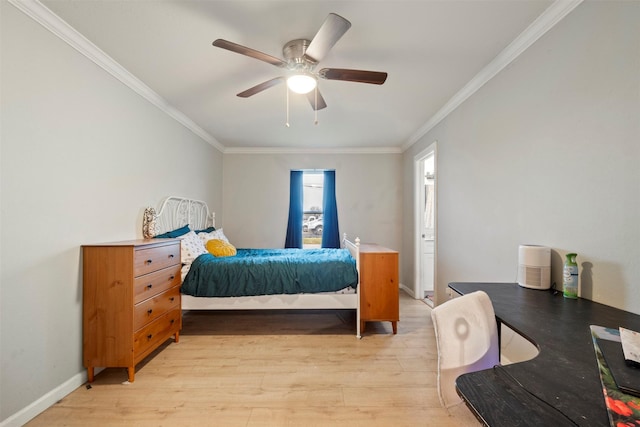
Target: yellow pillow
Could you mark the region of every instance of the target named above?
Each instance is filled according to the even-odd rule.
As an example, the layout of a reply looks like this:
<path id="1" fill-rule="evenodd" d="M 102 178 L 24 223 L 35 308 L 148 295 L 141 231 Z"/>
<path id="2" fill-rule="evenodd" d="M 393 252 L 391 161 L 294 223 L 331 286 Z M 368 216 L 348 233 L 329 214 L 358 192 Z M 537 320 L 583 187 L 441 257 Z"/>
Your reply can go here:
<path id="1" fill-rule="evenodd" d="M 235 256 L 237 253 L 236 248 L 231 244 L 219 239 L 211 239 L 206 242 L 206 248 L 208 252 L 217 257 Z"/>

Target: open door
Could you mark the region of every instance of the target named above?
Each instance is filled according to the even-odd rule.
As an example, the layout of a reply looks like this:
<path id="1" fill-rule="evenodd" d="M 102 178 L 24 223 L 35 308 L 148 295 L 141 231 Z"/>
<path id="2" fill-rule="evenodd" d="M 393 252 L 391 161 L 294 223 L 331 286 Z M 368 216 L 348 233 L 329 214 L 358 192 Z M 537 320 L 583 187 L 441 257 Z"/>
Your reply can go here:
<path id="1" fill-rule="evenodd" d="M 435 286 L 435 279 L 436 215 L 436 142 L 415 157 L 415 187 L 416 191 L 415 200 L 415 252 L 416 256 L 415 263 L 416 268 L 415 277 L 414 294 L 416 299 L 425 299 L 428 303 L 433 301 Z"/>

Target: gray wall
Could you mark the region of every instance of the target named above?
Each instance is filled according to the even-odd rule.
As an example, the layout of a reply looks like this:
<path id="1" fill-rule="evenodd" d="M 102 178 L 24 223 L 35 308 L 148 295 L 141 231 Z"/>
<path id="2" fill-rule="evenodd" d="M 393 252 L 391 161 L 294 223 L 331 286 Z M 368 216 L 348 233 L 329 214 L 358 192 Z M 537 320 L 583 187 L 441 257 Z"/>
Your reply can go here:
<path id="1" fill-rule="evenodd" d="M 80 246 L 85 243 L 124 240 L 141 237 L 141 217 L 145 205 L 156 206 L 166 195 L 182 195 L 206 200 L 215 210 L 222 205 L 222 154 L 152 105 L 9 4 L 1 1 L 1 134 L 0 157 L 1 173 L 0 308 L 0 420 L 4 420 L 72 378 L 83 374 L 82 360 L 81 291 Z"/>
<path id="2" fill-rule="evenodd" d="M 515 281 L 518 243 L 549 244 L 554 250 L 553 280 L 560 282 L 561 256 L 570 251 L 579 252 L 583 296 L 635 312 L 640 312 L 640 170 L 637 166 L 640 156 L 640 2 L 585 2 L 404 154 L 228 154 L 224 156 L 4 1 L 0 4 L 1 28 L 0 262 L 0 421 L 15 413 L 67 381 L 82 374 L 80 244 L 140 237 L 141 210 L 170 194 L 205 199 L 216 213 L 218 223 L 237 246 L 282 247 L 286 230 L 289 170 L 300 168 L 336 169 L 340 230 L 401 251 L 401 282 L 412 288 L 414 275 L 413 156 L 438 139 L 438 235 L 437 284 L 438 300 L 442 302 L 448 281 Z"/>
<path id="3" fill-rule="evenodd" d="M 399 249 L 401 244 L 402 179 L 400 154 L 224 154 L 224 193 L 223 197 L 224 231 L 231 242 L 240 247 L 283 247 L 286 233 L 289 203 L 289 178 L 291 169 L 336 169 L 336 194 L 340 232 L 346 232 L 351 238 L 360 237 L 363 242 L 375 242 L 393 249 Z"/>
<path id="4" fill-rule="evenodd" d="M 413 156 L 434 141 L 438 140 L 437 275 L 437 300 L 443 302 L 447 283 L 454 281 L 516 281 L 518 244 L 540 244 L 552 247 L 552 280 L 561 285 L 561 266 L 566 252 L 577 252 L 581 276 L 581 296 L 640 314 L 640 130 L 640 2 L 588 2 L 582 4 L 413 146 L 404 153 L 404 205 L 403 270 L 408 284 L 414 280 L 413 221 Z"/>

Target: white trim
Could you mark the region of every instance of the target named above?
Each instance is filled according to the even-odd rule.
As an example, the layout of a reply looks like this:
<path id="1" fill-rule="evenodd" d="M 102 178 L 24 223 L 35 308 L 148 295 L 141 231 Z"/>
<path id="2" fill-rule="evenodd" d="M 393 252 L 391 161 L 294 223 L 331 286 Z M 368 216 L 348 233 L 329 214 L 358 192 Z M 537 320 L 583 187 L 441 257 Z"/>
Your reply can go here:
<path id="1" fill-rule="evenodd" d="M 563 18 L 580 4 L 584 0 L 557 0 L 542 13 L 539 17 L 459 91 L 400 147 L 327 149 L 294 149 L 270 147 L 262 148 L 253 147 L 239 148 L 227 148 L 185 115 L 173 107 L 163 98 L 119 64 L 112 58 L 37 0 L 8 0 L 8 2 L 23 12 L 147 100 L 223 153 L 236 154 L 368 154 L 389 154 L 402 153 L 408 149 L 486 83 L 514 60 L 523 52 Z"/>
<path id="2" fill-rule="evenodd" d="M 437 292 L 437 277 L 436 273 L 437 259 L 437 192 L 438 181 L 437 176 L 438 172 L 437 159 L 437 148 L 438 140 L 431 142 L 431 144 L 413 157 L 413 162 L 414 176 L 412 185 L 414 190 L 414 264 L 414 279 L 413 294 L 415 299 L 422 299 L 424 295 L 420 295 L 420 281 L 422 276 L 421 265 L 422 250 L 421 249 L 421 239 L 419 236 L 421 225 L 420 215 L 416 214 L 420 209 L 420 193 L 422 189 L 417 186 L 418 179 L 422 180 L 422 169 L 418 167 L 420 162 L 433 153 L 434 158 L 435 178 L 434 187 L 435 202 L 434 223 L 435 232 L 434 237 L 434 292 Z"/>
<path id="3" fill-rule="evenodd" d="M 87 380 L 87 373 L 85 371 L 75 375 L 65 382 L 47 393 L 24 408 L 0 422 L 0 427 L 19 427 L 24 425 L 57 402 L 84 384 Z"/>
<path id="4" fill-rule="evenodd" d="M 401 154 L 403 150 L 399 147 L 366 147 L 358 148 L 354 147 L 336 148 L 310 148 L 298 147 L 294 148 L 272 147 L 227 147 L 224 152 L 226 154 Z"/>
<path id="5" fill-rule="evenodd" d="M 522 53 L 580 4 L 584 0 L 557 0 L 549 7 L 512 42 L 460 90 L 437 112 L 421 127 L 416 131 L 402 147 L 403 152 L 407 150 L 479 89 L 513 61 Z"/>
<path id="6" fill-rule="evenodd" d="M 413 289 L 412 289 L 408 287 L 402 283 L 399 284 L 399 289 L 405 291 L 405 293 L 406 293 L 411 296 L 415 299 L 419 299 L 418 298 L 414 293 Z"/>
<path id="7" fill-rule="evenodd" d="M 163 98 L 139 79 L 132 74 L 107 54 L 45 6 L 37 0 L 7 0 L 11 4 L 50 31 L 65 42 L 137 93 L 198 136 L 223 153 L 226 148 L 210 134 L 199 126 L 185 115 L 172 106 Z"/>

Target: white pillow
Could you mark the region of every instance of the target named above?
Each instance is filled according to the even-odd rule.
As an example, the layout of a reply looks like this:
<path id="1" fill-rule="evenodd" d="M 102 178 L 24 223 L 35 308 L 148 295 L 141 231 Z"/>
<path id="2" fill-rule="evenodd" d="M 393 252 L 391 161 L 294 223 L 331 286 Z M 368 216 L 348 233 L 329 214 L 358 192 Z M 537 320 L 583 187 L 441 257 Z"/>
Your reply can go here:
<path id="1" fill-rule="evenodd" d="M 202 241 L 203 245 L 206 245 L 206 242 L 213 239 L 217 239 L 225 241 L 226 243 L 230 243 L 228 239 L 224 234 L 222 228 L 213 231 L 209 233 L 199 233 L 198 235 Z"/>
<path id="2" fill-rule="evenodd" d="M 207 252 L 206 248 L 201 240 L 194 231 L 191 231 L 186 234 L 179 237 L 181 244 L 181 262 L 184 264 L 191 264 L 198 256 Z"/>

